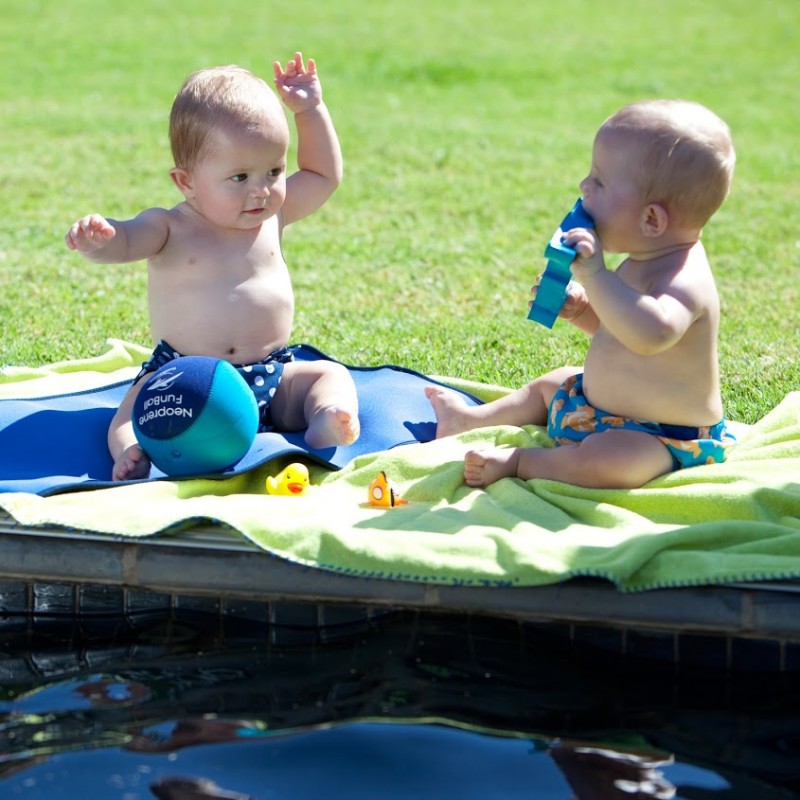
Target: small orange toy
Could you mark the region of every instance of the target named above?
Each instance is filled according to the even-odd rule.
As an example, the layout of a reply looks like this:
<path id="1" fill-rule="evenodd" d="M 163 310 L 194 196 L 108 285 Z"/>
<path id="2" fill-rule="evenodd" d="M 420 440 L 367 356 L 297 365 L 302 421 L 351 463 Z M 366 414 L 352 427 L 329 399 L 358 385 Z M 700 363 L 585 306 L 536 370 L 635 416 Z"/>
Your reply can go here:
<path id="1" fill-rule="evenodd" d="M 372 506 L 389 508 L 408 504 L 408 501 L 399 495 L 391 485 L 384 471 L 381 471 L 375 479 L 370 483 L 368 504 Z"/>
<path id="2" fill-rule="evenodd" d="M 309 489 L 309 473 L 307 467 L 301 463 L 291 463 L 275 477 L 267 476 L 266 481 L 266 490 L 269 495 L 300 496 L 307 494 Z"/>

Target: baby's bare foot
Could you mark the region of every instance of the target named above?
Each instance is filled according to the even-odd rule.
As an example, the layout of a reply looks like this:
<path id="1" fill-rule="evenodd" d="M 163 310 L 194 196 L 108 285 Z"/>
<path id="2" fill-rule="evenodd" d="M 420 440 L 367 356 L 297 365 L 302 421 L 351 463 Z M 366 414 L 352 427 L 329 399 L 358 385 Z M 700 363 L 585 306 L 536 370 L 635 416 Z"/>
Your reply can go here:
<path id="1" fill-rule="evenodd" d="M 496 448 L 491 450 L 473 451 L 468 451 L 465 456 L 464 474 L 466 484 L 473 487 L 485 487 L 505 477 L 516 477 L 520 453 L 519 449 Z"/>
<path id="2" fill-rule="evenodd" d="M 112 480 L 116 481 L 133 480 L 141 478 L 147 478 L 149 475 L 151 462 L 138 444 L 134 444 L 125 449 L 114 464 L 112 472 Z"/>
<path id="3" fill-rule="evenodd" d="M 480 422 L 474 419 L 470 412 L 470 406 L 458 395 L 444 387 L 434 386 L 426 386 L 425 393 L 432 406 L 437 419 L 436 439 L 463 432 L 480 426 Z"/>
<path id="4" fill-rule="evenodd" d="M 312 448 L 319 449 L 336 446 L 348 446 L 357 440 L 360 434 L 360 425 L 358 416 L 345 409 L 338 407 L 327 407 L 316 412 L 312 418 L 304 438 L 307 445 Z"/>

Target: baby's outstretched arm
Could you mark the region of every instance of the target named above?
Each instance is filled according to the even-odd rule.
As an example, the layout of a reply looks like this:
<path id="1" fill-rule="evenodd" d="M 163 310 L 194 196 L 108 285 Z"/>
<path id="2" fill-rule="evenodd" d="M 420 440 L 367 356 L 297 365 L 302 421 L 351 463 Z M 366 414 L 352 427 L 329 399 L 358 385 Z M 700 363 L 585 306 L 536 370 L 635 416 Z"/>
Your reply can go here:
<path id="1" fill-rule="evenodd" d="M 110 220 L 98 214 L 89 214 L 76 221 L 70 228 L 65 237 L 67 247 L 98 263 L 119 263 L 136 261 L 151 257 L 160 251 L 168 239 L 169 227 L 169 212 L 158 207 L 141 212 L 135 219 L 124 221 Z"/>

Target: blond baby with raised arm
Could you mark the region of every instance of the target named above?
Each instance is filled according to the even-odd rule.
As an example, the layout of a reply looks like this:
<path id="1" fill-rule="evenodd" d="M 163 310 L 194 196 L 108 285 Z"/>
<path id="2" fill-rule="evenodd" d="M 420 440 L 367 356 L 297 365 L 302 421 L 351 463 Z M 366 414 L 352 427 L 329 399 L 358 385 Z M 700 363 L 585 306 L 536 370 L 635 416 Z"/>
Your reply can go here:
<path id="1" fill-rule="evenodd" d="M 595 136 L 590 173 L 579 183 L 584 207 L 594 220 L 596 228 L 567 231 L 564 242 L 577 251 L 568 297 L 560 315 L 592 337 L 583 367 L 564 367 L 543 375 L 514 393 L 482 406 L 466 407 L 452 394 L 438 388 L 426 390 L 437 417 L 437 437 L 490 425 L 547 425 L 555 448 L 501 448 L 467 453 L 465 460 L 465 483 L 483 487 L 505 476 L 553 479 L 587 487 L 633 488 L 678 468 L 724 460 L 726 448 L 734 441 L 723 419 L 717 348 L 720 308 L 715 281 L 700 239 L 702 229 L 728 195 L 736 157 L 727 125 L 703 105 L 685 101 L 656 100 L 630 104 L 605 121 Z M 607 269 L 602 251 L 628 254 L 616 271 Z"/>
<path id="2" fill-rule="evenodd" d="M 310 448 L 349 445 L 359 436 L 358 403 L 354 385 L 345 367 L 331 362 L 295 362 L 287 346 L 293 325 L 294 299 L 290 276 L 280 248 L 283 228 L 319 209 L 340 184 L 343 170 L 341 150 L 322 92 L 314 61 L 297 53 L 284 69 L 276 61 L 274 82 L 281 100 L 293 114 L 298 138 L 297 171 L 287 177 L 288 123 L 279 98 L 261 78 L 237 66 L 206 69 L 189 76 L 174 101 L 170 118 L 170 139 L 175 166 L 168 173 L 185 200 L 171 209 L 151 208 L 124 222 L 90 213 L 74 223 L 65 237 L 66 245 L 98 264 L 147 260 L 150 327 L 156 349 L 117 410 L 107 434 L 115 481 L 148 476 L 151 464 L 137 443 L 131 419 L 133 403 L 146 375 L 177 355 L 203 355 L 224 359 L 237 366 L 256 394 L 261 414 L 261 429 L 306 430 L 305 439 Z"/>

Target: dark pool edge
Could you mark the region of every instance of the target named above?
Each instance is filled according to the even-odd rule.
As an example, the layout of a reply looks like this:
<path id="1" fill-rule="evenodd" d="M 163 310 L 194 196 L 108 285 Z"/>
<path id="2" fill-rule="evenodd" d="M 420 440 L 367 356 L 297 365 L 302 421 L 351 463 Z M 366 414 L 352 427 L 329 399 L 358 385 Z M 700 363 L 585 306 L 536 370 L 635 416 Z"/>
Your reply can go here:
<path id="1" fill-rule="evenodd" d="M 64 586 L 65 599 L 80 611 L 82 599 L 97 604 L 104 592 L 89 587 L 115 588 L 107 597 L 122 598 L 101 612 L 107 615 L 121 603 L 127 612 L 146 597 L 181 597 L 184 604 L 225 608 L 229 616 L 245 604 L 267 604 L 265 614 L 296 615 L 301 626 L 330 626 L 343 608 L 356 617 L 393 609 L 455 612 L 563 626 L 574 637 L 588 636 L 606 640 L 622 653 L 655 654 L 676 660 L 690 650 L 697 655 L 711 647 L 715 665 L 735 669 L 754 659 L 768 670 L 800 670 L 800 582 L 752 582 L 623 593 L 604 580 L 585 578 L 540 587 L 493 587 L 437 585 L 343 575 L 296 564 L 273 556 L 216 526 L 201 526 L 166 537 L 133 539 L 81 532 L 25 527 L 0 511 L 0 619 L 9 613 L 9 600 L 16 586 L 24 587 L 30 614 L 36 611 L 37 586 Z M 325 609 L 330 609 L 331 622 L 326 619 Z M 37 592 L 52 597 L 53 592 Z"/>

